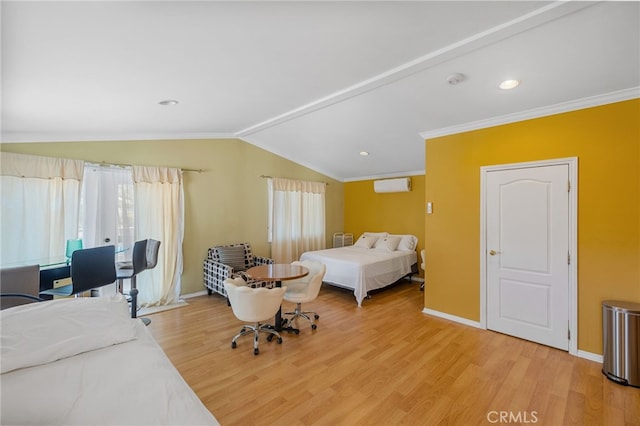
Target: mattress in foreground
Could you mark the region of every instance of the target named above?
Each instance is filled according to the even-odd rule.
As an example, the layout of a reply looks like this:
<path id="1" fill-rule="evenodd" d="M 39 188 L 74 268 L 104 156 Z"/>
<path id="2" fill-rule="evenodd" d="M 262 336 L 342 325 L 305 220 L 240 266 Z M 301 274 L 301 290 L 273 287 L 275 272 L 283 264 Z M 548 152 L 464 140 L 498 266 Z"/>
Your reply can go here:
<path id="1" fill-rule="evenodd" d="M 4 425 L 32 424 L 63 425 L 218 425 L 216 418 L 209 412 L 172 364 L 140 320 L 129 318 L 127 304 L 121 295 L 107 297 L 68 299 L 24 305 L 2 311 L 1 350 L 2 383 L 0 423 Z"/>
<path id="2" fill-rule="evenodd" d="M 396 251 L 388 252 L 363 248 L 354 246 L 340 247 L 303 253 L 300 260 L 317 261 L 326 265 L 326 273 L 322 281 L 344 287 L 353 289 L 359 307 L 369 291 L 382 288 L 394 283 L 401 278 L 412 272 L 412 267 L 417 261 L 416 251 Z"/>

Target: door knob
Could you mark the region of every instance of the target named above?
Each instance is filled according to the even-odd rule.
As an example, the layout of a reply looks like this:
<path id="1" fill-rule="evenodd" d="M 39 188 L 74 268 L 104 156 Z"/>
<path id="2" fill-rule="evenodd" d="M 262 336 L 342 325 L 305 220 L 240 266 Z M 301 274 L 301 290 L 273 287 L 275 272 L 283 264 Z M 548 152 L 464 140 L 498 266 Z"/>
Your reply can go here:
<path id="1" fill-rule="evenodd" d="M 499 251 L 491 250 L 490 249 L 489 253 L 492 257 L 493 256 L 497 254 L 502 253 Z"/>

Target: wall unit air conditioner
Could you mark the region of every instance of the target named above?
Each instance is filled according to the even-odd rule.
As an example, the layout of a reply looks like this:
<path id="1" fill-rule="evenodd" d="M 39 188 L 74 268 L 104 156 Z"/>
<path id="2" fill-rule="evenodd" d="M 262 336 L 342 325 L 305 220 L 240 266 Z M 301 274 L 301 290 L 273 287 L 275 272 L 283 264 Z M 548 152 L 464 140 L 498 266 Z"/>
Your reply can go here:
<path id="1" fill-rule="evenodd" d="M 411 181 L 410 177 L 405 177 L 403 178 L 388 179 L 378 180 L 374 181 L 374 191 L 377 193 L 402 192 L 407 192 L 411 191 Z"/>

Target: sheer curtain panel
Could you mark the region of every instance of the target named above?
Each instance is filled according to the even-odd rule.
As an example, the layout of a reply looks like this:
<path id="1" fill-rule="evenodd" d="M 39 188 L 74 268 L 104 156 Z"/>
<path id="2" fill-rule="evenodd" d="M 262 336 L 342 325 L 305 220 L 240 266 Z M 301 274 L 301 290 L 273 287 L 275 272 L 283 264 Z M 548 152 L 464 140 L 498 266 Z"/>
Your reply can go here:
<path id="1" fill-rule="evenodd" d="M 326 184 L 322 182 L 313 182 L 279 178 L 274 178 L 270 180 L 272 187 L 272 256 L 277 263 L 289 263 L 299 259 L 301 254 L 307 251 L 325 249 L 325 196 Z"/>
<path id="2" fill-rule="evenodd" d="M 135 241 L 134 226 L 134 192 L 132 172 L 131 167 L 96 165 L 87 164 L 84 169 L 80 213 L 80 229 L 79 234 L 83 241 L 85 247 L 94 247 L 112 244 L 119 249 L 126 248 L 129 250 L 117 252 L 116 261 L 131 259 L 133 246 Z"/>
<path id="3" fill-rule="evenodd" d="M 184 232 L 184 199 L 182 170 L 174 168 L 133 166 L 133 175 L 135 195 L 135 226 L 136 240 L 151 238 L 161 241 L 158 263 L 155 268 L 144 272 L 137 277 L 137 287 L 139 291 L 138 302 L 144 307 L 168 305 L 179 301 L 183 263 L 182 247 Z"/>
<path id="4" fill-rule="evenodd" d="M 64 256 L 66 239 L 77 239 L 78 218 L 80 191 L 84 165 L 84 161 L 2 152 L 0 156 L 0 197 L 1 201 L 0 216 L 0 227 L 1 245 L 0 262 L 4 265 L 28 261 L 43 261 L 48 258 Z"/>

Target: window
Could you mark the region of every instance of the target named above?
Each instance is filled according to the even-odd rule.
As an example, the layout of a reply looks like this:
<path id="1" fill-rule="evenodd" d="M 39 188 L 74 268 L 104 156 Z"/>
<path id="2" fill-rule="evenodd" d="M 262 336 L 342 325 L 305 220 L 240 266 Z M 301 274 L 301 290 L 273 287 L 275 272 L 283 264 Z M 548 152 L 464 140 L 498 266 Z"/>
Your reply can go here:
<path id="1" fill-rule="evenodd" d="M 278 178 L 268 179 L 269 189 L 269 206 L 270 224 L 269 229 L 272 245 L 272 256 L 278 263 L 289 263 L 298 259 L 303 252 L 325 248 L 325 190 L 326 184 L 321 182 L 312 182 Z"/>
<path id="2" fill-rule="evenodd" d="M 3 267 L 37 263 L 41 264 L 65 258 L 65 240 L 77 238 L 78 209 L 83 167 L 83 161 L 44 157 L 5 152 L 0 157 L 1 163 L 0 196 L 2 200 L 0 211 L 0 232 L 2 236 L 1 259 Z"/>
<path id="3" fill-rule="evenodd" d="M 117 261 L 130 258 L 135 240 L 150 238 L 162 242 L 157 266 L 138 277 L 139 292 L 138 301 L 143 306 L 159 306 L 175 303 L 179 300 L 183 266 L 182 247 L 184 232 L 184 202 L 182 170 L 176 168 L 141 166 L 122 167 L 85 164 L 83 161 L 8 153 L 0 155 L 0 193 L 2 201 L 0 211 L 0 232 L 2 236 L 1 262 L 4 267 L 38 263 L 42 265 L 65 260 L 66 240 L 82 239 L 85 248 L 114 244 L 119 251 Z"/>

